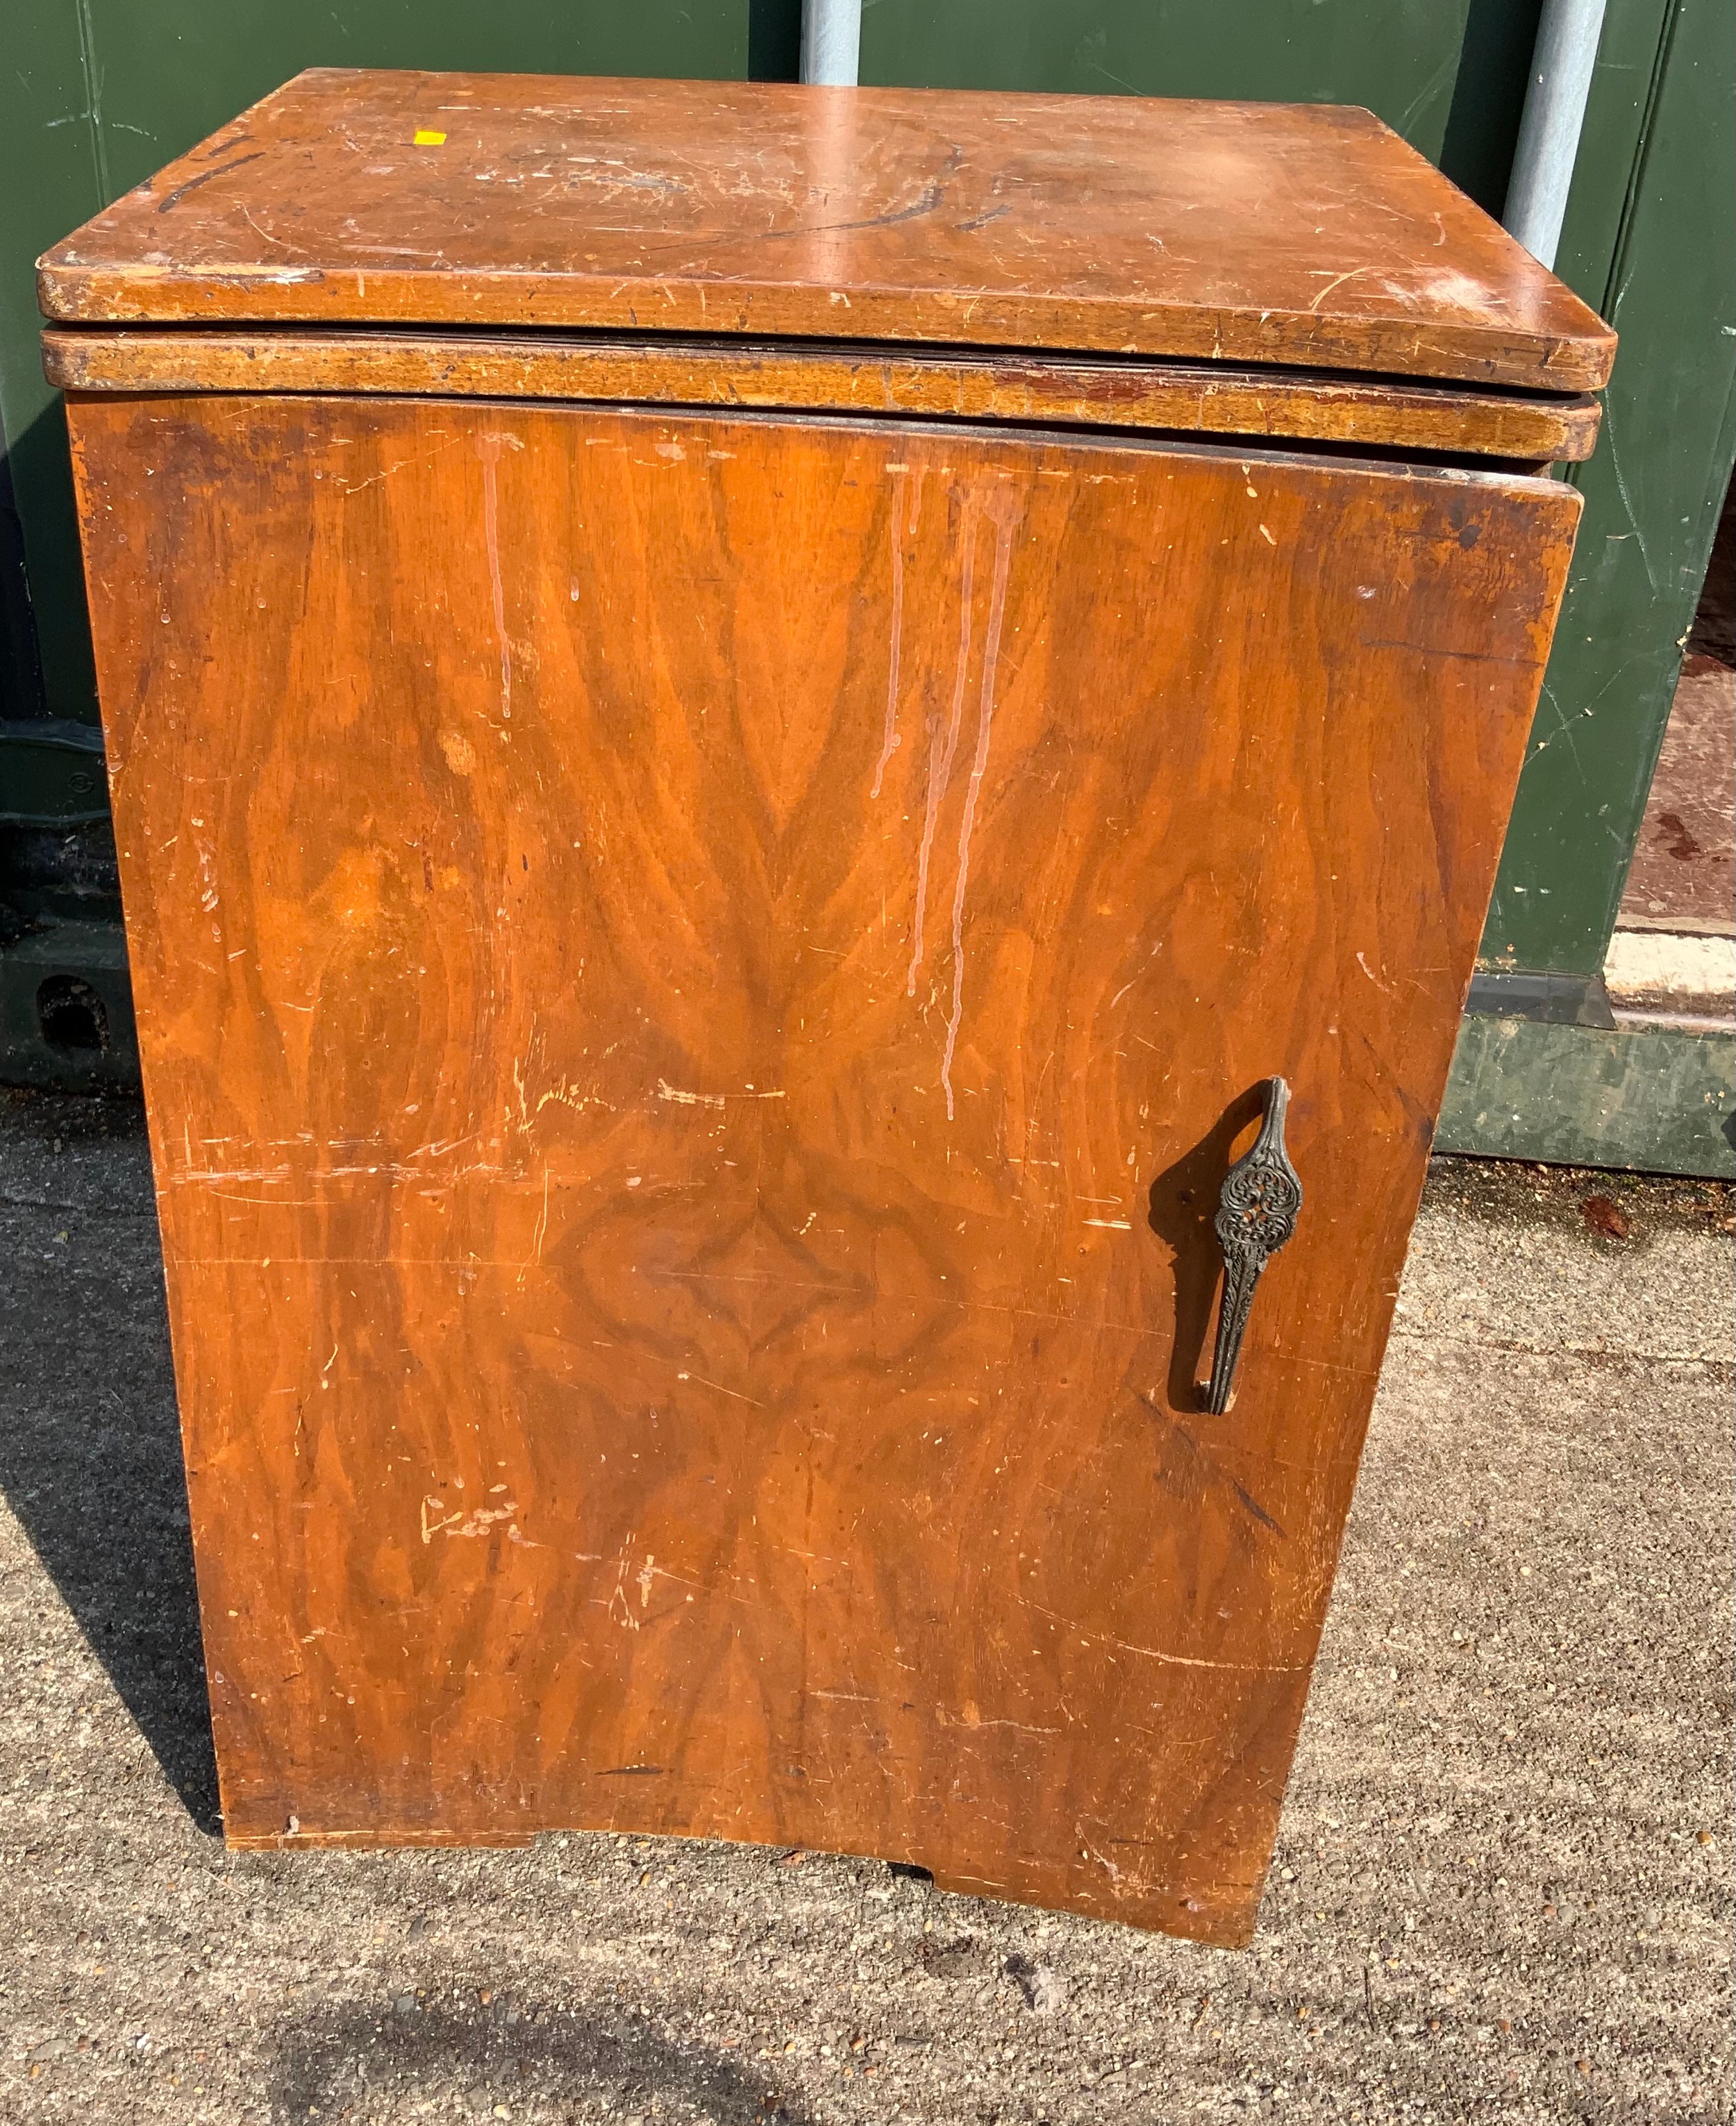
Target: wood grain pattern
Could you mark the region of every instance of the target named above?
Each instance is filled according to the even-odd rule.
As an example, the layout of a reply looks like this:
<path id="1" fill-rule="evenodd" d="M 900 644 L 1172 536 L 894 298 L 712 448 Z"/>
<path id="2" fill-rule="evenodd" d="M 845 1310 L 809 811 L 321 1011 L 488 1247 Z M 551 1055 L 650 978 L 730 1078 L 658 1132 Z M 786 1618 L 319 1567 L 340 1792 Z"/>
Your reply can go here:
<path id="1" fill-rule="evenodd" d="M 849 421 L 417 400 L 90 396 L 71 406 L 229 1837 L 238 1845 L 500 1840 L 575 1825 L 807 1844 L 922 1862 L 945 1884 L 1231 1943 L 1246 1939 L 1270 1851 L 1416 1199 L 1579 504 L 1559 483 L 1138 442 Z M 1202 1415 L 1216 1189 L 1269 1073 L 1289 1078 L 1304 1217 L 1259 1290 L 1232 1411 Z"/>
<path id="2" fill-rule="evenodd" d="M 41 261 L 40 300 L 54 321 L 396 323 L 511 329 L 580 327 L 1078 349 L 1364 371 L 1580 392 L 1606 380 L 1615 337 L 1581 301 L 1371 113 L 1338 107 L 329 69 L 305 73 L 85 225 Z"/>
<path id="3" fill-rule="evenodd" d="M 61 390 L 428 394 L 928 415 L 1038 424 L 1080 423 L 1222 436 L 1317 442 L 1542 463 L 1588 458 L 1598 432 L 1599 403 L 1589 396 L 1559 399 L 1420 385 L 1384 385 L 1322 376 L 1102 360 L 1086 361 L 660 338 L 518 339 L 334 332 L 177 332 L 158 328 L 132 332 L 50 329 L 42 335 L 46 376 Z"/>

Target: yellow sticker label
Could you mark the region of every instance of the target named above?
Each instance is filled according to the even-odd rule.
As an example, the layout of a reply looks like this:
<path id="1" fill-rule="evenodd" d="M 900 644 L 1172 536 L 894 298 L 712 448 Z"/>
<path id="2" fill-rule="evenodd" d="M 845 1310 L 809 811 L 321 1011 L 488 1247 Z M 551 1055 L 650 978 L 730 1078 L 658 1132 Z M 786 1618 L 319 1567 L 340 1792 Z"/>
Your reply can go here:
<path id="1" fill-rule="evenodd" d="M 420 146 L 437 146 L 445 144 L 447 136 L 445 132 L 429 130 L 417 130 L 414 135 L 414 144 Z"/>

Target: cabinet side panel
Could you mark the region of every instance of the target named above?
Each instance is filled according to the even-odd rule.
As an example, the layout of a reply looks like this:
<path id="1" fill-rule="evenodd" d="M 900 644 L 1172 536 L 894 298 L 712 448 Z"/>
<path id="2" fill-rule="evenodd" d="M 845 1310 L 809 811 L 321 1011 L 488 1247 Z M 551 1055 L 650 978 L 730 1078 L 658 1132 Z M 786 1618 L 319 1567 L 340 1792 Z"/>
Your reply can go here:
<path id="1" fill-rule="evenodd" d="M 1226 1941 L 1246 1938 L 1269 1855 L 1417 1196 L 1569 545 L 1577 498 L 1551 483 L 868 422 L 702 418 L 471 402 L 173 398 L 77 405 L 88 551 L 229 1832 L 236 1840 L 462 1840 L 587 1825 L 804 1843 L 920 1861 L 944 1883 Z M 1271 1075 L 1286 1078 L 1303 1219 L 1258 1287 L 1231 1411 L 1202 1408 L 1218 1277 L 1216 1193 Z"/>

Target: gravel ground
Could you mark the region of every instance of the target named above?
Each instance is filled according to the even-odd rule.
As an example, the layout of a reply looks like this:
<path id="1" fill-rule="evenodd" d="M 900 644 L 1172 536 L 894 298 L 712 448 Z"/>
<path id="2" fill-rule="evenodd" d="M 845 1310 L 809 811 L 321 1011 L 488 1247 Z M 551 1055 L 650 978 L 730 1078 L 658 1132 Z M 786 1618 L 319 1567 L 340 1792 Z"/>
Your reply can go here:
<path id="1" fill-rule="evenodd" d="M 1417 1233 L 1257 1940 L 1238 1955 L 950 1895 L 871 1861 L 606 1837 L 551 1836 L 527 1852 L 226 1855 L 215 1835 L 214 1795 L 145 1146 L 125 1106 L 0 1096 L 0 2119 L 10 2122 L 428 2120 L 908 2122 L 1431 2121 L 1711 2121 L 1729 2118 L 1732 1195 L 1715 1187 L 1438 1162 Z"/>

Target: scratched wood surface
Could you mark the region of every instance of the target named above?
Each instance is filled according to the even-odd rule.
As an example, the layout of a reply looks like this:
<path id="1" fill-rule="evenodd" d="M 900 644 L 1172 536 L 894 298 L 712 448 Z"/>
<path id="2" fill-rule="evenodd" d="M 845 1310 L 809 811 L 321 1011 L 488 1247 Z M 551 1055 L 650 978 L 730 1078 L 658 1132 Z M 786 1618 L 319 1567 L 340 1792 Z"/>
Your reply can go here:
<path id="1" fill-rule="evenodd" d="M 1549 480 L 891 422 L 689 416 L 471 401 L 91 396 L 71 407 L 229 1838 L 239 1845 L 502 1840 L 576 1825 L 802 1844 L 920 1862 L 944 1884 L 1235 1943 L 1252 1927 L 1427 1150 L 1579 503 Z M 1293 1084 L 1289 1142 L 1308 1202 L 1256 1299 L 1232 1411 L 1201 1414 L 1218 1264 L 1209 1217 L 1270 1073 Z"/>
<path id="2" fill-rule="evenodd" d="M 1073 423 L 1347 445 L 1545 463 L 1590 456 L 1601 413 L 1596 399 L 1360 380 L 1313 374 L 1109 360 L 1059 359 L 628 336 L 499 338 L 279 329 L 240 333 L 150 328 L 116 332 L 51 328 L 42 335 L 47 380 L 62 390 L 414 393 L 914 414 L 1048 424 Z"/>
<path id="3" fill-rule="evenodd" d="M 1436 169 L 1368 111 L 1336 107 L 521 76 L 319 70 L 303 74 L 92 220 L 40 262 L 43 309 L 55 321 L 399 322 L 503 328 L 594 327 L 1084 349 L 1432 376 L 1577 393 L 1606 381 L 1615 346 L 1610 328 Z"/>

